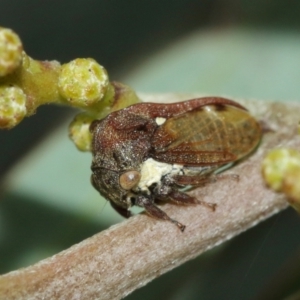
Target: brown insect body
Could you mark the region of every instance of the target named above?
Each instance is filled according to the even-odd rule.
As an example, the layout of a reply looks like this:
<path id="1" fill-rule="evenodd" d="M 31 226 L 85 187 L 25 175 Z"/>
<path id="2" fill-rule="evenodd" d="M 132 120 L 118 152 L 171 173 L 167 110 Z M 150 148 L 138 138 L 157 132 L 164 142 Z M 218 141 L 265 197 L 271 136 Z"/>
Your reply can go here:
<path id="1" fill-rule="evenodd" d="M 119 213 L 127 217 L 131 215 L 129 210 L 132 205 L 137 205 L 145 208 L 146 212 L 155 217 L 173 222 L 183 231 L 185 226 L 172 219 L 155 205 L 155 200 L 171 200 L 181 204 L 193 204 L 200 203 L 212 208 L 216 205 L 197 200 L 178 189 L 188 185 L 194 186 L 203 184 L 209 181 L 209 176 L 218 168 L 223 165 L 237 160 L 249 154 L 259 143 L 261 136 L 261 129 L 259 124 L 247 111 L 244 107 L 233 101 L 224 98 L 208 97 L 170 104 L 140 103 L 112 113 L 102 120 L 94 121 L 91 127 L 93 135 L 92 148 L 93 152 L 92 173 L 92 182 L 95 188 L 106 198 Z"/>

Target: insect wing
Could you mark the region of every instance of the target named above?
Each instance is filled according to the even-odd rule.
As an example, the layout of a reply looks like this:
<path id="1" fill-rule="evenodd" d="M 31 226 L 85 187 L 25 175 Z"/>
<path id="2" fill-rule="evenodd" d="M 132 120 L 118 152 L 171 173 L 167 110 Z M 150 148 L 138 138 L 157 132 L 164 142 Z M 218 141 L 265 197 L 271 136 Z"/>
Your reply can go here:
<path id="1" fill-rule="evenodd" d="M 261 129 L 259 124 L 247 111 L 228 105 L 208 105 L 167 119 L 156 131 L 152 140 L 153 158 L 161 162 L 181 164 L 189 166 L 220 165 L 236 160 L 248 154 L 255 148 L 259 141 L 261 136 Z"/>

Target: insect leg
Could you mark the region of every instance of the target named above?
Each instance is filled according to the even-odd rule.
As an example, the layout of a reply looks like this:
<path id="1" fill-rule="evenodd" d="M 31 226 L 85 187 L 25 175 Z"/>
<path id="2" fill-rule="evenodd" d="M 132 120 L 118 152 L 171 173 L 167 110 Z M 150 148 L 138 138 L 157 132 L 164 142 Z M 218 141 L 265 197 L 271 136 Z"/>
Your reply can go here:
<path id="1" fill-rule="evenodd" d="M 170 199 L 178 204 L 200 204 L 209 208 L 213 210 L 214 211 L 216 207 L 216 204 L 199 200 L 183 192 L 182 192 L 174 190 L 169 193 L 169 195 Z"/>
<path id="2" fill-rule="evenodd" d="M 186 185 L 199 186 L 211 183 L 215 183 L 217 181 L 221 179 L 232 179 L 238 181 L 240 177 L 236 174 L 217 174 L 219 175 L 202 176 L 204 175 L 195 176 L 181 175 L 177 175 L 173 176 L 173 179 L 176 184 L 181 185 Z"/>
<path id="3" fill-rule="evenodd" d="M 208 176 L 206 177 L 202 175 L 196 176 L 180 175 L 176 175 L 174 176 L 173 177 L 174 183 L 185 186 L 188 185 L 197 186 L 204 185 L 208 183 L 212 183 L 216 181 L 215 177 L 213 176 Z"/>
<path id="4" fill-rule="evenodd" d="M 126 218 L 132 217 L 130 216 L 132 215 L 131 212 L 129 210 L 118 205 L 112 201 L 110 201 L 111 206 L 122 216 Z"/>
<path id="5" fill-rule="evenodd" d="M 219 180 L 223 180 L 223 179 L 227 180 L 228 179 L 233 180 L 238 182 L 240 177 L 239 176 L 238 174 L 218 174 L 216 175 L 212 175 L 213 179 L 214 177 L 215 182 Z"/>
<path id="6" fill-rule="evenodd" d="M 146 209 L 144 210 L 150 215 L 155 218 L 169 221 L 173 223 L 183 232 L 186 226 L 175 220 L 171 218 L 164 212 L 155 205 L 153 201 L 150 199 L 143 196 L 138 196 L 136 199 L 135 204 Z"/>

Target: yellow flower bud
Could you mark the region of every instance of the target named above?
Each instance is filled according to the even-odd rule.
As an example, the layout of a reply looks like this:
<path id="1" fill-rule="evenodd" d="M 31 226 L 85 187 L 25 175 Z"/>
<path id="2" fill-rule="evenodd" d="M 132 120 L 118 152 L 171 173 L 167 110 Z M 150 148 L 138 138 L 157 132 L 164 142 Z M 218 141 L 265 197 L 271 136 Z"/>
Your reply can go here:
<path id="1" fill-rule="evenodd" d="M 77 115 L 76 115 L 74 119 L 69 126 L 69 136 L 76 146 L 80 151 L 90 151 L 91 149 L 91 144 L 92 136 L 89 129 L 91 123 L 95 118 L 85 113 L 81 113 Z"/>
<path id="2" fill-rule="evenodd" d="M 104 96 L 108 86 L 109 82 L 107 73 L 105 69 L 94 60 L 90 58 L 85 59 L 76 59 L 62 66 L 58 81 L 58 86 L 60 95 L 65 98 L 67 102 L 71 105 L 84 108 L 87 108 L 95 104 L 100 101 Z"/>
<path id="3" fill-rule="evenodd" d="M 5 85 L 0 87 L 0 128 L 5 129 L 3 128 L 9 129 L 15 126 L 25 117 L 27 112 L 26 107 L 26 96 L 23 91 L 23 90 L 18 87 Z"/>
<path id="4" fill-rule="evenodd" d="M 22 58 L 22 53 L 23 47 L 21 41 L 16 33 L 9 29 L 3 28 L 0 27 L 0 76 L 4 76 L 12 72 L 20 65 Z"/>

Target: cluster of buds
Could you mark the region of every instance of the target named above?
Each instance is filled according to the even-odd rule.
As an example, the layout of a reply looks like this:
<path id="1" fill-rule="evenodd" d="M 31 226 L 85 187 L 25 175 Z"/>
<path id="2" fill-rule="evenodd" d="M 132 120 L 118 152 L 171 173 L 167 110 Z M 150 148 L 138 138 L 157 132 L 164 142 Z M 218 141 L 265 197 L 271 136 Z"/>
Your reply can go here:
<path id="1" fill-rule="evenodd" d="M 77 115 L 71 124 L 69 130 L 70 136 L 77 148 L 83 151 L 89 151 L 91 144 L 91 136 L 89 130 L 89 126 L 92 121 L 96 119 L 101 119 L 111 112 L 128 106 L 132 104 L 140 102 L 134 91 L 129 86 L 114 82 L 110 82 L 106 70 L 93 59 L 89 58 L 79 58 L 62 65 L 56 61 L 37 61 L 28 56 L 23 50 L 22 42 L 16 33 L 9 29 L 0 27 L 0 129 L 8 129 L 12 128 L 21 122 L 24 117 L 32 115 L 40 105 L 51 103 L 67 105 L 78 108 L 84 111 Z"/>

